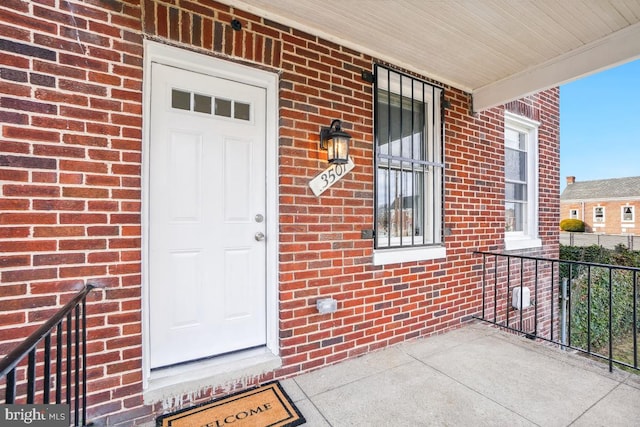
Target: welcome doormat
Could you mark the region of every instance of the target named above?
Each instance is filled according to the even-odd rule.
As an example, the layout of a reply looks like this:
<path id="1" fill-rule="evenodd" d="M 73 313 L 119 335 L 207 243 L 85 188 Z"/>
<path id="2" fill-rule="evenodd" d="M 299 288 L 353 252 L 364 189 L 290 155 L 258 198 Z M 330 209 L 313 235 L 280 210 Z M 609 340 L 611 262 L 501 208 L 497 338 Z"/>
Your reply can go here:
<path id="1" fill-rule="evenodd" d="M 163 427 L 293 427 L 306 423 L 304 418 L 277 381 L 275 381 L 259 387 L 237 393 L 206 403 L 190 408 L 184 409 L 172 414 L 163 415 L 157 419 L 157 425 Z"/>

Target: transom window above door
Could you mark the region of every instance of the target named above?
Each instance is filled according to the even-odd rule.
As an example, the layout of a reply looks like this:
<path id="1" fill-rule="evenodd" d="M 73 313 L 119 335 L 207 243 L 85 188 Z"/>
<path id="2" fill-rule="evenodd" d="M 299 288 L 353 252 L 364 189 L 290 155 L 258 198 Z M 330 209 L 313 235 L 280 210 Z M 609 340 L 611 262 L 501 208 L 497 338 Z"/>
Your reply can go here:
<path id="1" fill-rule="evenodd" d="M 171 107 L 176 109 L 212 115 L 246 121 L 251 121 L 251 104 L 243 102 L 196 93 L 173 88 L 171 95 Z"/>

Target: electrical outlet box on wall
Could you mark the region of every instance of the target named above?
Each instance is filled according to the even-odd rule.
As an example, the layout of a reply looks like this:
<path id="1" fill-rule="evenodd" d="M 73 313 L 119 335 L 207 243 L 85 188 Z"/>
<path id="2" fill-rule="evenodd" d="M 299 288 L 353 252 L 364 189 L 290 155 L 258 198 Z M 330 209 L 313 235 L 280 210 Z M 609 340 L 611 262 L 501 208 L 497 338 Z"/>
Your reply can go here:
<path id="1" fill-rule="evenodd" d="M 531 301 L 530 292 L 529 288 L 525 287 L 517 287 L 513 289 L 512 296 L 512 307 L 518 310 L 525 309 L 531 306 Z"/>

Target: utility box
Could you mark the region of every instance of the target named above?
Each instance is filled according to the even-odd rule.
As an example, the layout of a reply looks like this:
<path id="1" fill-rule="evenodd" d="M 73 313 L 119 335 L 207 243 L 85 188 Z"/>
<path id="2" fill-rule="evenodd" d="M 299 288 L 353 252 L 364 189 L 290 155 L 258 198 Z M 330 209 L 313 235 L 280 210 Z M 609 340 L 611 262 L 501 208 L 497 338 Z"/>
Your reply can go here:
<path id="1" fill-rule="evenodd" d="M 328 314 L 333 313 L 337 311 L 337 302 L 335 299 L 331 298 L 324 298 L 326 299 L 321 299 L 317 300 L 316 304 L 318 312 L 321 314 Z"/>
<path id="2" fill-rule="evenodd" d="M 513 289 L 512 296 L 512 307 L 516 309 L 516 310 L 520 310 L 525 309 L 531 306 L 531 299 L 530 292 L 529 288 L 525 287 L 517 287 Z"/>

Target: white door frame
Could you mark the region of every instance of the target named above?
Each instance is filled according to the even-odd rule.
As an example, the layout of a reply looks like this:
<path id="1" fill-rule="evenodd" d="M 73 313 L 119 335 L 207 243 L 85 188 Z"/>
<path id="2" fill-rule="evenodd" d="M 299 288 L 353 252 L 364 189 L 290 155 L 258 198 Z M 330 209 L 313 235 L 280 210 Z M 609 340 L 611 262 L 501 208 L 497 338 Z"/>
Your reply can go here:
<path id="1" fill-rule="evenodd" d="M 277 261 L 278 239 L 278 205 L 277 178 L 278 174 L 277 141 L 278 106 L 277 97 L 278 79 L 276 74 L 172 46 L 165 45 L 146 39 L 144 43 L 143 97 L 142 189 L 142 275 L 143 387 L 147 388 L 150 375 L 149 352 L 150 348 L 149 301 L 149 207 L 150 187 L 149 178 L 150 168 L 149 155 L 150 141 L 151 67 L 151 63 L 159 63 L 230 80 L 266 89 L 266 165 L 266 249 L 266 301 L 267 349 L 275 356 L 279 356 L 278 325 L 278 265 Z"/>

